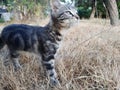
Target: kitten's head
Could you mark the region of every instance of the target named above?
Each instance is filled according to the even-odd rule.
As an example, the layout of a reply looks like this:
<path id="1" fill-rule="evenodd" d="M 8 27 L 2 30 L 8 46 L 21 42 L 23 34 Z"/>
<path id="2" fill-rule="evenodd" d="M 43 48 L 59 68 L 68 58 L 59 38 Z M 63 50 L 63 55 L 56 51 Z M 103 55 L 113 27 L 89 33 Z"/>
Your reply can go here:
<path id="1" fill-rule="evenodd" d="M 52 20 L 55 26 L 59 28 L 69 28 L 72 24 L 73 22 L 79 19 L 79 16 L 77 15 L 77 11 L 74 5 L 72 4 L 74 3 L 66 3 L 62 2 L 59 0 L 51 0 L 50 4 L 51 8 L 51 14 Z"/>

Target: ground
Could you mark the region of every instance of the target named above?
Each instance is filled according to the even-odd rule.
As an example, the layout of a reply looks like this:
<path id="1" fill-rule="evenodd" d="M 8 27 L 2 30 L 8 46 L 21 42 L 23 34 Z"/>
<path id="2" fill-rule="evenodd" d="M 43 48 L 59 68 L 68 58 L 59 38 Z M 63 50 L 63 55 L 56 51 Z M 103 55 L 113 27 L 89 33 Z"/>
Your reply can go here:
<path id="1" fill-rule="evenodd" d="M 71 28 L 62 32 L 64 36 L 57 54 L 56 55 L 56 68 L 60 82 L 61 86 L 53 89 L 52 87 L 52 90 L 103 90 L 119 90 L 120 88 L 120 37 L 119 39 L 120 33 L 120 26 L 113 26 L 109 25 L 109 21 L 107 20 L 96 19 L 94 20 L 81 20 Z M 49 80 L 46 78 L 44 70 L 41 65 L 39 56 L 38 56 L 34 54 L 22 52 L 20 57 L 20 61 L 22 66 L 22 70 L 18 72 L 14 72 L 13 67 L 9 60 L 8 51 L 6 47 L 4 47 L 0 52 L 0 90 L 50 90 L 49 84 Z M 39 25 L 39 21 L 35 23 L 27 22 L 29 24 Z M 43 26 L 48 20 L 43 20 L 45 21 L 40 21 Z M 7 24 L 1 24 L 1 29 L 6 25 L 10 23 L 5 23 Z"/>

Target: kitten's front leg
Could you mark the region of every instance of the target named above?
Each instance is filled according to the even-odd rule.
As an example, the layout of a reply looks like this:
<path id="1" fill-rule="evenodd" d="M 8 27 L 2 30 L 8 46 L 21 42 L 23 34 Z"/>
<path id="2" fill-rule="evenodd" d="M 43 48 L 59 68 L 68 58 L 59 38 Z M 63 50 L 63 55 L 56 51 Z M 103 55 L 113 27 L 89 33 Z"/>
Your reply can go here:
<path id="1" fill-rule="evenodd" d="M 57 74 L 55 70 L 55 64 L 54 55 L 48 55 L 50 56 L 45 56 L 43 60 L 43 64 L 46 68 L 48 77 L 50 78 L 50 85 L 55 86 L 59 84 L 59 82 L 57 78 Z"/>

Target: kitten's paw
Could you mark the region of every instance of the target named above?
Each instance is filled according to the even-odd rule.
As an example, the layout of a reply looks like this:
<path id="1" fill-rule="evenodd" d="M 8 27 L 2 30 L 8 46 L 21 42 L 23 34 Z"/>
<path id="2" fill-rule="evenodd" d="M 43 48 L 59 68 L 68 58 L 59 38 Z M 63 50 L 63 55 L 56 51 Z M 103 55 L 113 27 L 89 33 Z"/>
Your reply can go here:
<path id="1" fill-rule="evenodd" d="M 50 79 L 50 86 L 52 87 L 56 86 L 60 86 L 59 80 L 55 78 L 51 78 L 53 79 Z"/>
<path id="2" fill-rule="evenodd" d="M 15 67 L 14 68 L 15 71 L 19 71 L 23 68 L 21 66 L 17 66 Z"/>

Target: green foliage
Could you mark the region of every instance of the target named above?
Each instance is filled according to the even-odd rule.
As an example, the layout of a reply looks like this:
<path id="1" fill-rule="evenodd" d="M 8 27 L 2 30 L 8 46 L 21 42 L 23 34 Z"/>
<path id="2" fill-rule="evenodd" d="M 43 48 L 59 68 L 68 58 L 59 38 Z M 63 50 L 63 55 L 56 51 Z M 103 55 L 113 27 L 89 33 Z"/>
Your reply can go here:
<path id="1" fill-rule="evenodd" d="M 118 11 L 119 13 L 119 19 L 120 17 L 120 0 L 117 0 Z"/>
<path id="2" fill-rule="evenodd" d="M 4 23 L 5 22 L 3 18 L 0 18 L 0 23 Z"/>
<path id="3" fill-rule="evenodd" d="M 106 11 L 104 6 L 103 5 L 103 1 L 102 0 L 98 0 L 97 3 L 97 12 L 96 10 L 97 14 L 96 17 L 106 18 Z"/>
<path id="4" fill-rule="evenodd" d="M 12 11 L 14 8 L 14 2 L 10 0 L 8 0 L 7 5 L 7 7 L 8 11 Z"/>
<path id="5" fill-rule="evenodd" d="M 78 8 L 78 14 L 80 17 L 81 18 L 89 18 L 91 13 L 92 7 L 91 8 L 91 3 L 88 3 L 89 0 L 83 0 L 81 4 L 79 1 Z"/>
<path id="6" fill-rule="evenodd" d="M 44 12 L 43 14 L 44 10 L 46 10 L 47 6 L 46 8 L 46 4 L 49 3 L 47 1 L 49 0 L 7 0 L 7 2 L 6 2 L 0 1 L 1 2 L 2 2 L 2 5 L 6 5 L 8 10 L 8 11 L 12 12 L 10 11 L 15 11 L 17 13 L 21 14 L 24 19 L 27 18 L 25 19 L 36 17 L 36 16 L 39 17 L 43 17 L 44 16 Z"/>
<path id="7" fill-rule="evenodd" d="M 78 9 L 78 13 L 81 19 L 82 18 L 89 18 L 91 14 L 92 10 L 92 2 L 89 1 L 91 0 L 84 0 L 84 2 L 83 0 L 81 4 L 79 4 Z M 95 17 L 105 18 L 106 16 L 106 11 L 103 5 L 103 4 L 102 0 L 97 0 L 97 5 L 95 13 Z"/>
<path id="8" fill-rule="evenodd" d="M 78 7 L 78 13 L 81 19 L 82 18 L 89 18 L 91 13 L 91 7 L 86 8 L 84 7 Z"/>

